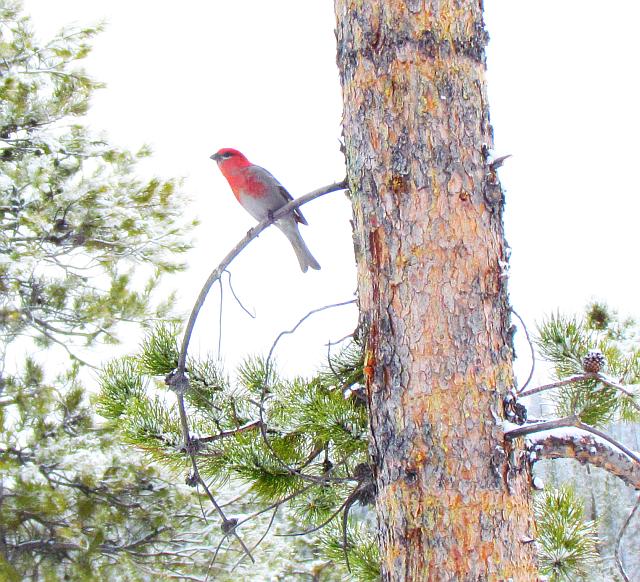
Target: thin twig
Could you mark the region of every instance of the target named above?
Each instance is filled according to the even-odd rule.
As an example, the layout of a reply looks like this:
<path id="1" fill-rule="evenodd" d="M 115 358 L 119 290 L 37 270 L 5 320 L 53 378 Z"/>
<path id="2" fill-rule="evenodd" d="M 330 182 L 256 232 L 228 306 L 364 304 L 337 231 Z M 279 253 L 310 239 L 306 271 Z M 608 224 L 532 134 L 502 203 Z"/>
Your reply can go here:
<path id="1" fill-rule="evenodd" d="M 231 272 L 225 268 L 224 274 L 225 272 L 228 276 L 228 284 L 232 294 L 234 298 L 238 304 L 252 319 L 256 319 L 256 314 L 248 310 L 241 301 L 238 297 L 233 287 L 231 280 Z"/>
<path id="2" fill-rule="evenodd" d="M 260 426 L 261 422 L 260 420 L 256 420 L 241 426 L 234 429 L 224 430 L 214 435 L 203 437 L 196 439 L 192 439 L 192 442 L 197 443 L 210 443 L 251 430 Z"/>
<path id="3" fill-rule="evenodd" d="M 223 308 L 223 285 L 221 277 L 218 281 L 220 290 L 219 306 L 218 323 L 218 360 L 221 360 L 222 333 Z"/>
<path id="4" fill-rule="evenodd" d="M 639 496 L 632 510 L 626 519 L 618 535 L 615 550 L 615 560 L 618 568 L 625 582 L 629 582 L 629 579 L 624 569 L 621 558 L 620 553 L 622 540 L 625 532 L 629 524 L 640 507 L 640 496 Z"/>
<path id="5" fill-rule="evenodd" d="M 268 370 L 272 356 L 280 340 L 283 336 L 295 333 L 300 326 L 311 316 L 323 311 L 334 308 L 350 305 L 356 303 L 355 299 L 327 305 L 312 310 L 300 319 L 293 328 L 280 332 L 273 343 L 267 357 L 265 368 Z"/>
<path id="6" fill-rule="evenodd" d="M 265 538 L 268 534 L 275 520 L 279 507 L 280 506 L 276 506 L 271 517 L 266 529 L 262 535 L 256 543 L 252 546 L 251 550 L 255 551 Z M 233 567 L 230 572 L 234 572 L 236 568 L 240 565 L 246 556 L 247 555 L 242 555 L 235 565 Z"/>
<path id="7" fill-rule="evenodd" d="M 335 346 L 353 337 L 354 333 L 350 333 L 335 341 L 329 341 L 327 345 L 328 346 L 330 347 Z"/>
<path id="8" fill-rule="evenodd" d="M 205 577 L 204 582 L 207 582 L 209 578 L 209 574 L 213 565 L 215 562 L 222 545 L 227 537 L 228 536 L 223 536 L 220 540 L 212 557 L 209 563 L 206 573 Z"/>
<path id="9" fill-rule="evenodd" d="M 304 535 L 315 532 L 329 524 L 332 520 L 336 518 L 349 502 L 351 499 L 350 495 L 332 515 L 327 519 L 319 525 L 307 530 L 300 532 L 281 534 L 275 534 L 279 537 L 295 537 Z"/>
<path id="10" fill-rule="evenodd" d="M 184 399 L 184 393 L 176 391 L 180 419 L 186 451 L 190 458 L 191 462 L 194 480 L 201 484 L 207 496 L 223 521 L 223 527 L 231 522 L 227 518 L 224 512 L 210 491 L 206 483 L 199 473 L 195 454 L 193 444 L 190 437 Z M 246 545 L 239 535 L 234 527 L 231 532 L 236 538 L 245 552 L 255 564 L 254 559 Z"/>
<path id="11" fill-rule="evenodd" d="M 631 399 L 630 404 L 638 410 L 640 411 L 640 405 L 634 399 L 638 396 L 626 388 L 618 383 L 611 380 L 605 376 L 601 374 L 597 374 L 597 379 L 604 384 L 613 388 L 621 392 L 627 396 Z M 632 386 L 637 386 L 636 384 Z"/>
<path id="12" fill-rule="evenodd" d="M 283 498 L 260 510 L 250 515 L 237 523 L 236 528 L 253 519 L 259 515 L 277 507 L 305 492 L 317 484 L 311 483 L 301 489 L 290 494 Z"/>
<path id="13" fill-rule="evenodd" d="M 528 331 L 527 327 L 522 318 L 512 307 L 511 312 L 516 316 L 522 325 L 527 341 L 529 345 L 531 356 L 531 367 L 529 375 L 527 379 L 524 384 L 520 390 L 520 392 L 524 391 L 529 384 L 533 377 L 535 369 L 535 364 L 536 360 L 534 347 Z"/>

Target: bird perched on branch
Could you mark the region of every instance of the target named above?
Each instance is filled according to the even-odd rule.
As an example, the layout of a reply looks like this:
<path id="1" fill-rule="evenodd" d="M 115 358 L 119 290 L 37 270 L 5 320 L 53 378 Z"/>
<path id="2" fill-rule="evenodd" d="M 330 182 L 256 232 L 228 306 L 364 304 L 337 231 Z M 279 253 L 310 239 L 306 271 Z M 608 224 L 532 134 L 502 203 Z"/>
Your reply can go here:
<path id="1" fill-rule="evenodd" d="M 293 199 L 289 193 L 270 172 L 259 166 L 252 164 L 240 151 L 230 148 L 223 148 L 210 157 L 217 162 L 220 170 L 228 182 L 237 200 L 256 220 L 261 221 L 271 216 L 275 212 Z M 276 221 L 275 225 L 281 230 L 290 242 L 296 254 L 302 271 L 306 272 L 309 267 L 319 270 L 320 266 L 310 252 L 300 234 L 298 224 L 308 224 L 298 207 L 294 211 Z"/>

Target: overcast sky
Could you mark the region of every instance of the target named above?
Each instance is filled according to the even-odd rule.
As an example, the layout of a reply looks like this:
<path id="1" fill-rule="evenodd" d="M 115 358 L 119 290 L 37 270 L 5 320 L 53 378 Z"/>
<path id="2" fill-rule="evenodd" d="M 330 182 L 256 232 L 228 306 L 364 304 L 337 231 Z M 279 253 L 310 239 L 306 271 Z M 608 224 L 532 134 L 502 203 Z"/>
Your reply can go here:
<path id="1" fill-rule="evenodd" d="M 254 222 L 236 202 L 209 156 L 220 147 L 237 147 L 256 163 L 269 169 L 296 197 L 344 176 L 344 165 L 339 149 L 341 101 L 335 54 L 333 3 L 327 0 L 244 0 L 240 2 L 142 0 L 25 0 L 24 5 L 43 37 L 68 23 L 109 22 L 84 67 L 107 87 L 95 97 L 90 119 L 94 128 L 106 130 L 112 143 L 134 149 L 147 142 L 156 153 L 144 172 L 186 178 L 184 188 L 194 201 L 184 212 L 201 218 L 189 271 L 168 283 L 179 289 L 181 309 L 188 311 L 208 273 Z M 506 228 L 512 251 L 510 289 L 513 306 L 532 324 L 551 311 L 578 312 L 593 298 L 605 300 L 625 314 L 637 315 L 639 189 L 637 177 L 640 127 L 637 84 L 639 3 L 626 0 L 539 0 L 535 3 L 506 0 L 485 0 L 486 22 L 491 39 L 488 49 L 488 83 L 496 156 L 512 154 L 500 173 L 507 197 Z M 234 288 L 257 318 L 249 320 L 226 292 L 223 331 L 223 357 L 232 364 L 244 353 L 266 352 L 276 335 L 315 307 L 353 298 L 356 285 L 348 200 L 337 192 L 304 207 L 309 224 L 301 232 L 323 270 L 302 275 L 287 240 L 275 229 L 260 236 L 232 267 Z M 322 360 L 325 343 L 352 332 L 356 323 L 356 308 L 342 308 L 309 321 L 294 338 L 283 340 L 278 359 L 291 372 L 310 372 Z M 217 291 L 208 301 L 194 347 L 203 351 L 217 351 Z M 522 376 L 528 364 L 524 358 L 516 366 Z"/>

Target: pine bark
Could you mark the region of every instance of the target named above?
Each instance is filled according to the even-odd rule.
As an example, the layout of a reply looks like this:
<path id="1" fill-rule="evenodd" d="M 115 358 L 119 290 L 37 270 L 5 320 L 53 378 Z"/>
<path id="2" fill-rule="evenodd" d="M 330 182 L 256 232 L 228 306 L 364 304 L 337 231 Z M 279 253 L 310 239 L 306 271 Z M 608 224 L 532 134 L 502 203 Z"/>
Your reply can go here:
<path id="1" fill-rule="evenodd" d="M 343 128 L 349 186 L 352 198 L 362 336 L 366 337 L 365 369 L 370 410 L 371 448 L 377 483 L 377 504 L 383 580 L 535 581 L 536 577 L 528 463 L 521 448 L 508 449 L 503 439 L 503 397 L 513 385 L 511 336 L 506 285 L 507 247 L 503 236 L 501 187 L 487 156 L 493 145 L 484 80 L 486 34 L 479 0 L 335 0 L 338 56 L 344 103 Z"/>

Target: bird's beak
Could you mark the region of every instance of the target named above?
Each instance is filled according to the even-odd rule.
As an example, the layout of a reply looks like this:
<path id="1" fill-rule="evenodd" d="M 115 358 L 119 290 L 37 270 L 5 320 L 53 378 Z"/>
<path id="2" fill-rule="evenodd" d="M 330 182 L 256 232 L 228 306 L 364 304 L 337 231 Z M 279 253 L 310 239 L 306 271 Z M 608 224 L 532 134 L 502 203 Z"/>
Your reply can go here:
<path id="1" fill-rule="evenodd" d="M 222 159 L 220 155 L 217 153 L 216 153 L 212 155 L 211 154 L 210 159 L 211 159 L 217 162 L 221 160 Z"/>

